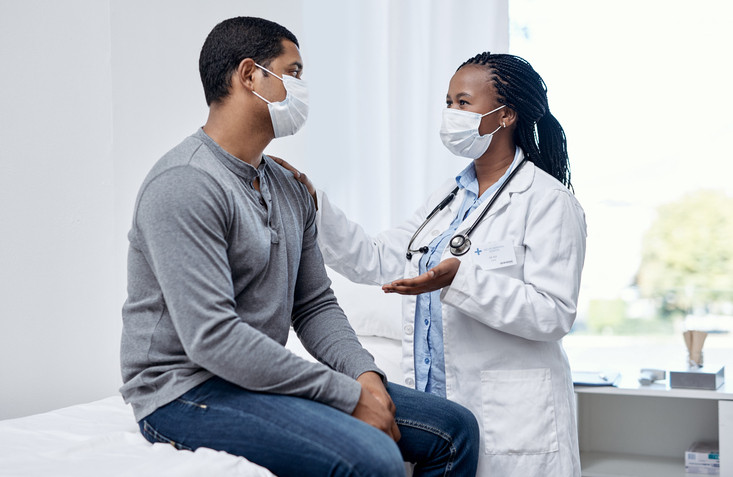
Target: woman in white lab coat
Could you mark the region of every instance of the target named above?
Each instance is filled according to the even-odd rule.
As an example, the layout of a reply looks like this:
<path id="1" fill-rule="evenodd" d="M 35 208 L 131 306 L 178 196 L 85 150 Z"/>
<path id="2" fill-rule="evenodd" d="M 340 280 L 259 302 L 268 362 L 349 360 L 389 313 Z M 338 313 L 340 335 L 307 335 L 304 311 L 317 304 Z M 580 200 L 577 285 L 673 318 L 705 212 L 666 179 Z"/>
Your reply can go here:
<path id="1" fill-rule="evenodd" d="M 319 244 L 328 265 L 355 282 L 382 285 L 385 292 L 403 294 L 403 385 L 442 395 L 465 406 L 475 414 L 481 426 L 482 442 L 478 475 L 487 477 L 580 476 L 574 395 L 568 360 L 560 342 L 574 322 L 585 250 L 586 225 L 583 210 L 571 191 L 565 136 L 559 122 L 550 114 L 544 81 L 525 60 L 515 56 L 483 53 L 462 64 L 450 81 L 441 131 L 443 142 L 454 154 L 472 159 L 467 168 L 432 194 L 409 222 L 372 238 L 330 203 L 326 195 L 308 184 L 318 205 Z M 465 254 L 454 256 L 450 249 L 485 210 L 485 215 L 468 235 L 471 245 Z"/>

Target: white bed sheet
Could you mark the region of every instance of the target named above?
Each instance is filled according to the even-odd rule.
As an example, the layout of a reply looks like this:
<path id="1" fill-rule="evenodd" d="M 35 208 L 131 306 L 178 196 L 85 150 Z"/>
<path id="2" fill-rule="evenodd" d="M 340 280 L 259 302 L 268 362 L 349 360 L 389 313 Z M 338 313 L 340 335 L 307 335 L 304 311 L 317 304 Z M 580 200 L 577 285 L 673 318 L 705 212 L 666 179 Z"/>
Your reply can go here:
<path id="1" fill-rule="evenodd" d="M 68 477 L 117 476 L 121 477 L 160 476 L 190 476 L 219 475 L 269 477 L 273 474 L 243 458 L 205 448 L 198 449 L 194 452 L 178 451 L 172 446 L 165 444 L 150 444 L 143 438 L 138 429 L 131 410 L 118 395 L 97 401 L 69 407 L 23 418 L 8 420 L 0 422 L 0 475 L 7 477 L 38 477 L 43 476 Z"/>
<path id="2" fill-rule="evenodd" d="M 150 444 L 140 434 L 131 410 L 118 395 L 99 400 L 22 418 L 0 421 L 0 477 L 132 477 L 151 476 L 162 477 L 215 476 L 219 475 L 257 477 L 274 476 L 269 471 L 243 458 L 201 447 L 194 452 L 179 451 L 167 444 Z M 399 379 L 400 342 L 392 339 L 368 336 L 360 338 L 365 347 L 374 355 L 378 365 L 384 369 L 390 380 Z M 287 347 L 303 357 L 305 352 L 293 334 Z"/>

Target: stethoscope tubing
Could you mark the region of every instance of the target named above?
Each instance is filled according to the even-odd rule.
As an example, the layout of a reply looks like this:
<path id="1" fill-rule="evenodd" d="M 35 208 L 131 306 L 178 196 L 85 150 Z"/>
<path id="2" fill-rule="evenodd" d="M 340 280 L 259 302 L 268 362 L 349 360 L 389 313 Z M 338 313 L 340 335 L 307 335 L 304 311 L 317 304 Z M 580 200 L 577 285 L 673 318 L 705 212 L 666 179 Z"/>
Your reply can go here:
<path id="1" fill-rule="evenodd" d="M 480 214 L 470 227 L 463 232 L 452 237 L 449 243 L 451 254 L 455 256 L 461 256 L 469 251 L 471 244 L 469 236 L 486 215 L 493 204 L 512 179 L 528 159 L 524 158 L 511 172 L 510 174 L 493 195 Z M 425 253 L 429 250 L 427 246 L 420 247 L 419 249 L 413 250 L 412 245 L 415 239 L 436 214 L 445 208 L 456 196 L 459 189 L 457 186 L 435 207 L 412 236 L 408 244 L 406 256 L 407 260 L 411 260 L 412 254 L 418 252 Z"/>

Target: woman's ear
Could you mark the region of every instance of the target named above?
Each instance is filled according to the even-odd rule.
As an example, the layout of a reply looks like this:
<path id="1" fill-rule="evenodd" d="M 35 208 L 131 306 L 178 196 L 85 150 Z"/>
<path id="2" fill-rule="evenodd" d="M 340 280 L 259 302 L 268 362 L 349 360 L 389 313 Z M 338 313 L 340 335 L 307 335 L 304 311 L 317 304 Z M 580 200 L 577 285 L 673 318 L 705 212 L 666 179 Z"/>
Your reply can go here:
<path id="1" fill-rule="evenodd" d="M 499 112 L 499 123 L 505 128 L 511 127 L 517 120 L 517 115 L 516 111 L 512 109 L 508 107 L 502 108 Z"/>

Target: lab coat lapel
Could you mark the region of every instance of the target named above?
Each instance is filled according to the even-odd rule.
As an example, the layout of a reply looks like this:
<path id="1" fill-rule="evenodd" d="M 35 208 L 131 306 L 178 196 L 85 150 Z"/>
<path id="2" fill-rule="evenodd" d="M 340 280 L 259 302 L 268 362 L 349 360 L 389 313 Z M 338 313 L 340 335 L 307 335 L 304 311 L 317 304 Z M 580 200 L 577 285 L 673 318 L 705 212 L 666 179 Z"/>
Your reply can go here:
<path id="1" fill-rule="evenodd" d="M 535 172 L 535 167 L 532 162 L 527 161 L 501 192 L 491 207 L 482 220 L 482 222 L 487 220 L 506 207 L 509 203 L 512 194 L 527 190 L 533 181 Z M 491 198 L 487 198 L 482 204 L 471 212 L 466 218 L 461 225 L 463 227 L 468 227 L 475 221 L 487 205 Z M 453 201 L 459 203 L 455 207 L 454 217 L 458 210 L 461 202 Z"/>

